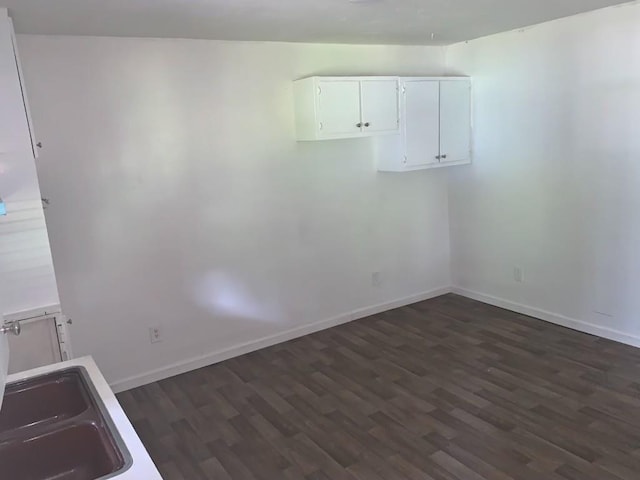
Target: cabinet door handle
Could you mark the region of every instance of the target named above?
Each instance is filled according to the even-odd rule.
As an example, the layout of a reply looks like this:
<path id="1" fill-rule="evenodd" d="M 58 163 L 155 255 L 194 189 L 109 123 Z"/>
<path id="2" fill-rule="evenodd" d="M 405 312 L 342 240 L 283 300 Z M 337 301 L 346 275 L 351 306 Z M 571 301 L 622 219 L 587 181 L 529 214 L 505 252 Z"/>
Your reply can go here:
<path id="1" fill-rule="evenodd" d="M 370 123 L 368 122 L 364 124 L 365 127 L 369 127 L 370 125 Z"/>
<path id="2" fill-rule="evenodd" d="M 0 326 L 0 333 L 7 334 L 5 335 L 11 334 L 17 336 L 21 335 L 21 326 L 18 320 L 10 323 L 8 323 Z"/>
<path id="3" fill-rule="evenodd" d="M 441 158 L 440 154 L 439 156 L 438 154 L 435 158 L 438 160 L 442 159 Z"/>
<path id="4" fill-rule="evenodd" d="M 358 123 L 356 126 L 359 128 L 362 128 L 363 124 L 362 123 Z"/>
<path id="5" fill-rule="evenodd" d="M 445 155 L 442 155 L 441 157 L 442 159 L 446 159 L 447 157 L 446 153 Z"/>

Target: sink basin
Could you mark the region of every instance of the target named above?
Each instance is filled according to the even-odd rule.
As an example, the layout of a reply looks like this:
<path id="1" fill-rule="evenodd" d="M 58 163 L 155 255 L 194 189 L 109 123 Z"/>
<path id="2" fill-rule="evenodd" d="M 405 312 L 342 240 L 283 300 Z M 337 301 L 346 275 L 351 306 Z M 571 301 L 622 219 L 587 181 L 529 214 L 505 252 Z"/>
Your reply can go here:
<path id="1" fill-rule="evenodd" d="M 117 457 L 111 449 L 104 448 L 104 440 L 99 429 L 90 423 L 82 425 L 72 426 L 21 442 L 15 442 L 0 450 L 0 462 L 3 474 L 12 479 L 65 479 L 81 480 L 102 478 L 116 471 L 122 464 L 122 459 Z"/>
<path id="2" fill-rule="evenodd" d="M 77 416 L 89 409 L 89 399 L 87 393 L 78 380 L 78 372 L 65 372 L 54 376 L 44 377 L 36 380 L 8 386 L 4 397 L 2 409 L 0 413 L 0 432 L 5 432 L 48 422 L 53 422 Z"/>
<path id="3" fill-rule="evenodd" d="M 111 478 L 127 470 L 132 464 L 131 457 L 88 376 L 82 366 L 7 385 L 0 415 L 0 471 L 3 477 L 24 480 L 91 480 Z"/>

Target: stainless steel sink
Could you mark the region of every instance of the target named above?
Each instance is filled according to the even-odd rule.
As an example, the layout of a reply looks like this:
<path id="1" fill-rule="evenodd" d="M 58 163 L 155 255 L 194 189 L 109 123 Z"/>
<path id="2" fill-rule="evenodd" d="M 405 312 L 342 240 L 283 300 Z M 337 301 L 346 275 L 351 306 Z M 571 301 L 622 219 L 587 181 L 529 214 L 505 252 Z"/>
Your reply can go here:
<path id="1" fill-rule="evenodd" d="M 118 432 L 114 426 L 85 369 L 77 367 L 7 385 L 0 415 L 0 474 L 3 478 L 19 480 L 91 480 L 111 478 L 126 471 L 132 464 L 131 456 Z"/>

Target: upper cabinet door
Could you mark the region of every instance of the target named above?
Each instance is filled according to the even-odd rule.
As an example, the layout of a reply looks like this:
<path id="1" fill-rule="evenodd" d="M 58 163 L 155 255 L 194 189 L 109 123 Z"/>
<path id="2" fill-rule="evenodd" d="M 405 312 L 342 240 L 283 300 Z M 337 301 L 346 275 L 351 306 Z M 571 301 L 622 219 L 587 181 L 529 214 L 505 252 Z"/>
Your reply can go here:
<path id="1" fill-rule="evenodd" d="M 22 70 L 21 62 L 17 47 L 17 42 L 12 20 L 9 17 L 9 25 L 16 69 L 20 86 L 20 90 L 22 98 L 24 110 L 24 114 L 29 132 L 29 137 L 34 158 L 38 158 L 38 147 L 34 132 L 29 103 L 24 82 L 24 77 Z"/>
<path id="2" fill-rule="evenodd" d="M 362 80 L 361 85 L 363 130 L 365 134 L 399 133 L 399 113 L 398 90 L 398 83 L 397 79 L 381 79 L 379 80 Z"/>
<path id="3" fill-rule="evenodd" d="M 18 73 L 12 38 L 12 27 L 5 9 L 0 9 L 0 154 L 25 152 L 31 150 L 31 139 L 23 102 L 22 90 Z M 6 191 L 0 193 L 6 195 Z"/>
<path id="4" fill-rule="evenodd" d="M 464 80 L 445 80 L 440 82 L 440 145 L 441 163 L 469 162 L 471 157 L 471 131 L 470 127 L 471 107 L 471 88 L 470 81 Z"/>
<path id="5" fill-rule="evenodd" d="M 357 136 L 362 132 L 362 124 L 360 112 L 360 82 L 356 80 L 339 80 L 337 81 L 320 81 L 318 93 L 318 109 L 320 125 L 320 136 L 334 138 Z"/>
<path id="6" fill-rule="evenodd" d="M 405 147 L 405 166 L 414 167 L 439 163 L 439 142 L 440 136 L 439 127 L 440 121 L 439 84 L 438 80 L 426 81 L 409 81 L 404 83 L 403 90 L 404 127 L 403 132 Z"/>

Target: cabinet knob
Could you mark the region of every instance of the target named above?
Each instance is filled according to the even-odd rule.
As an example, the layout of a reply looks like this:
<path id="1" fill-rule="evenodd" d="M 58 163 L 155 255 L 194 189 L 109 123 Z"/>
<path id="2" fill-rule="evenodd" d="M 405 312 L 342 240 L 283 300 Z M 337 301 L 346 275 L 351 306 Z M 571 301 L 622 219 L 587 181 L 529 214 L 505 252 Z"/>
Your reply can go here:
<path id="1" fill-rule="evenodd" d="M 21 335 L 21 326 L 19 322 L 15 321 L 10 323 L 0 326 L 0 333 L 7 334 L 5 335 L 11 334 L 17 336 Z"/>
<path id="2" fill-rule="evenodd" d="M 441 158 L 440 154 L 439 156 L 438 154 L 435 158 L 438 160 L 442 159 Z"/>
<path id="3" fill-rule="evenodd" d="M 369 127 L 370 125 L 370 123 L 368 122 L 364 124 L 365 127 Z"/>
<path id="4" fill-rule="evenodd" d="M 442 159 L 446 159 L 447 157 L 446 153 L 445 155 L 442 155 L 441 157 Z"/>
<path id="5" fill-rule="evenodd" d="M 356 126 L 359 128 L 360 128 L 364 125 L 362 123 L 358 123 Z"/>

